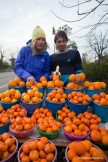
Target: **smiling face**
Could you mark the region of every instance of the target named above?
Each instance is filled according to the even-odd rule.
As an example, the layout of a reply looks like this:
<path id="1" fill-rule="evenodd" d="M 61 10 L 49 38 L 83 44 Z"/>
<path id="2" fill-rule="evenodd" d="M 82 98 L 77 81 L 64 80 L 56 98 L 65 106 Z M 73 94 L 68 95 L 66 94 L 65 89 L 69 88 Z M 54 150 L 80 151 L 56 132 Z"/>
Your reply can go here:
<path id="1" fill-rule="evenodd" d="M 35 47 L 37 51 L 43 51 L 46 45 L 46 41 L 45 38 L 39 38 L 37 39 L 36 39 L 35 43 Z"/>
<path id="2" fill-rule="evenodd" d="M 66 39 L 65 39 L 61 37 L 59 37 L 58 39 L 57 37 L 56 43 L 56 47 L 59 52 L 65 52 L 67 49 L 67 43 Z"/>

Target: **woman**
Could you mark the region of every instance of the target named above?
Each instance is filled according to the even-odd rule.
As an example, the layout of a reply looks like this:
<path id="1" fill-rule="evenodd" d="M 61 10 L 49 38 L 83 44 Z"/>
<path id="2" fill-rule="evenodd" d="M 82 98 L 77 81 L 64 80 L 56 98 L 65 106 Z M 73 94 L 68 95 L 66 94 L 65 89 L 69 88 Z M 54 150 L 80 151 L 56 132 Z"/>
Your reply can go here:
<path id="1" fill-rule="evenodd" d="M 69 81 L 68 79 L 70 74 L 75 74 L 84 72 L 83 71 L 81 62 L 81 58 L 79 52 L 76 50 L 72 50 L 68 49 L 67 45 L 68 39 L 67 34 L 63 31 L 61 30 L 57 32 L 54 38 L 55 46 L 56 44 L 57 53 L 53 54 L 50 56 L 51 62 L 51 72 L 54 72 L 57 66 L 59 66 L 60 71 L 61 75 L 61 79 L 64 83 L 68 83 Z M 81 79 L 77 77 L 77 83 L 83 82 L 82 81 Z"/>
<path id="2" fill-rule="evenodd" d="M 32 36 L 32 44 L 33 45 L 27 46 L 22 47 L 18 55 L 14 66 L 14 70 L 17 76 L 23 80 L 26 81 L 31 81 L 29 82 L 34 83 L 36 81 L 40 82 L 39 81 L 41 76 L 45 76 L 45 77 L 48 81 L 50 74 L 50 60 L 49 53 L 46 51 L 47 47 L 46 36 L 43 30 L 38 26 L 37 25 L 33 31 Z"/>

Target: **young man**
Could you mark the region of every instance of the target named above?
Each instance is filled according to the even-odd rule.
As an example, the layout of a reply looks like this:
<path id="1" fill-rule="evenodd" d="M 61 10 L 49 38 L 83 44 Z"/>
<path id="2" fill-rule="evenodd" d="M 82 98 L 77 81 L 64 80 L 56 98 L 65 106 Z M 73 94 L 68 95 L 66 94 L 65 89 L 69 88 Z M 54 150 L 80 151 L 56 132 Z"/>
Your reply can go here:
<path id="1" fill-rule="evenodd" d="M 51 62 L 51 72 L 54 72 L 55 71 L 57 66 L 59 66 L 60 71 L 61 75 L 61 78 L 60 78 L 64 83 L 68 83 L 69 81 L 68 79 L 70 74 L 74 74 L 81 73 L 83 72 L 81 60 L 80 53 L 76 50 L 72 50 L 68 49 L 67 45 L 68 39 L 67 34 L 63 31 L 62 30 L 57 32 L 54 38 L 55 46 L 56 44 L 57 53 L 55 53 L 50 56 Z M 79 78 L 77 78 L 77 83 L 80 83 L 81 81 L 81 79 Z"/>

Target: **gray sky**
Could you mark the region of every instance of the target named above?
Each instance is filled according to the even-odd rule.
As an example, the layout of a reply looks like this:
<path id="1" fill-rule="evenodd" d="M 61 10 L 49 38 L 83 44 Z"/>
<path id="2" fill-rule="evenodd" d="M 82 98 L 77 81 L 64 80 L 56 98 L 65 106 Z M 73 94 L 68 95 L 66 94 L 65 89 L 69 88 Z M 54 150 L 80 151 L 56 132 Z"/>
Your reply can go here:
<path id="1" fill-rule="evenodd" d="M 75 9 L 67 9 L 61 6 L 59 2 L 59 0 L 17 0 L 19 1 L 11 0 L 0 0 L 0 45 L 2 45 L 4 49 L 8 49 L 11 51 L 18 51 L 22 46 L 26 45 L 26 43 L 32 36 L 32 32 L 34 28 L 38 25 L 42 27 L 44 30 L 46 34 L 48 43 L 50 48 L 48 51 L 51 55 L 53 53 L 54 49 L 53 37 L 52 33 L 52 29 L 53 25 L 57 30 L 60 26 L 67 24 L 72 28 L 72 32 L 74 33 L 81 28 L 86 24 L 90 24 L 93 20 L 95 23 L 97 19 L 100 15 L 102 8 L 98 11 L 98 17 L 94 14 L 91 15 L 86 19 L 81 22 L 73 23 L 68 23 L 61 20 L 56 17 L 51 11 L 51 10 L 58 16 L 63 18 L 67 20 L 73 20 L 78 19 Z M 82 36 L 86 33 L 86 29 L 81 32 L 71 36 L 70 38 L 76 42 L 79 48 L 80 53 L 86 51 L 85 47 L 85 39 L 82 38 L 80 39 L 77 37 Z M 77 1 L 73 0 L 61 0 L 60 2 L 66 5 L 73 5 Z M 84 10 L 89 9 L 96 4 L 94 2 L 90 4 L 92 5 L 86 6 L 82 6 L 81 11 Z M 105 29 L 104 25 L 101 29 L 101 31 Z"/>

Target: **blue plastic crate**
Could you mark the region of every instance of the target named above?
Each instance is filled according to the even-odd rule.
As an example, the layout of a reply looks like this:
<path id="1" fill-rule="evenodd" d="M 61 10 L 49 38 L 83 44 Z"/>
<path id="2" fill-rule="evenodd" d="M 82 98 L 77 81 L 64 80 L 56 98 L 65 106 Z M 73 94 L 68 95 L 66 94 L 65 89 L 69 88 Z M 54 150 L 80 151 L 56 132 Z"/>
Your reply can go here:
<path id="1" fill-rule="evenodd" d="M 62 107 L 64 107 L 66 103 L 66 101 L 64 102 L 57 102 L 57 103 L 49 101 L 46 99 L 45 100 L 46 106 L 50 111 L 51 109 L 51 113 L 52 111 L 54 118 L 56 115 L 57 111 L 62 109 Z"/>
<path id="2" fill-rule="evenodd" d="M 72 102 L 68 99 L 68 105 L 71 111 L 72 110 L 73 111 L 77 114 L 82 113 L 86 111 L 87 111 L 88 107 L 89 106 L 91 102 L 90 102 L 87 104 L 76 104 Z"/>
<path id="3" fill-rule="evenodd" d="M 7 123 L 2 126 L 0 126 L 0 134 L 4 133 L 9 131 L 10 120 L 9 119 L 8 123 Z"/>
<path id="4" fill-rule="evenodd" d="M 97 104 L 93 101 L 92 100 L 93 112 L 94 114 L 98 115 L 101 119 L 103 123 L 108 122 L 108 106 L 102 106 L 98 104 Z"/>
<path id="5" fill-rule="evenodd" d="M 13 88 L 13 89 L 18 90 L 19 90 L 21 94 L 25 92 L 26 90 L 26 86 L 22 86 L 24 87 L 8 87 L 9 90 Z"/>
<path id="6" fill-rule="evenodd" d="M 105 92 L 106 89 L 98 90 L 92 90 L 85 88 L 86 95 L 87 93 L 91 98 L 93 95 L 94 94 L 100 94 L 101 92 Z"/>
<path id="7" fill-rule="evenodd" d="M 8 103 L 7 103 L 0 101 L 2 102 L 0 102 L 2 107 L 6 110 L 10 108 L 14 105 L 16 104 L 20 104 L 20 99 L 14 102 Z"/>
<path id="8" fill-rule="evenodd" d="M 73 91 L 82 92 L 83 92 L 84 89 L 83 88 L 81 89 L 75 89 L 77 90 L 74 89 L 64 88 L 65 93 L 68 94 L 72 93 Z"/>
<path id="9" fill-rule="evenodd" d="M 25 108 L 27 111 L 27 113 L 30 117 L 32 115 L 36 108 L 38 108 L 42 107 L 43 101 L 44 100 L 43 98 L 40 102 L 36 103 L 30 103 L 32 104 L 28 103 L 27 103 L 22 100 L 21 101 L 21 106 Z"/>

